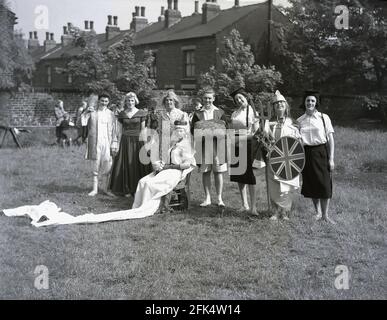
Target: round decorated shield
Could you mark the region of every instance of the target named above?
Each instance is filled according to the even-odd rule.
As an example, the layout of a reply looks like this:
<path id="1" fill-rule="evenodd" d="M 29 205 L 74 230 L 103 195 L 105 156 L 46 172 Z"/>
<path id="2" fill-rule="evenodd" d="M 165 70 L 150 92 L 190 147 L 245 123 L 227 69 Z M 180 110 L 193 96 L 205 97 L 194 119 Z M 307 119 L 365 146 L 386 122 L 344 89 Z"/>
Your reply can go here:
<path id="1" fill-rule="evenodd" d="M 269 153 L 269 167 L 274 174 L 280 178 L 284 180 L 291 180 L 300 174 L 304 167 L 305 162 L 305 158 L 304 149 L 300 142 L 296 139 L 292 137 L 288 136 L 284 136 L 277 140 L 270 150 Z"/>

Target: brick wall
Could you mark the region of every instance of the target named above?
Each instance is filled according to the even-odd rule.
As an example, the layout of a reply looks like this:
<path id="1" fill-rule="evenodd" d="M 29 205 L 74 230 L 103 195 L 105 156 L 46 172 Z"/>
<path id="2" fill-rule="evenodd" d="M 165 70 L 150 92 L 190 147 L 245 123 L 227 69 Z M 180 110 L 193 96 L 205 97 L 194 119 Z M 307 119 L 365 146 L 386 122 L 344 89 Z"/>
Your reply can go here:
<path id="1" fill-rule="evenodd" d="M 216 41 L 215 37 L 210 37 L 204 38 L 183 40 L 167 42 L 159 44 L 153 44 L 145 46 L 140 46 L 133 48 L 137 58 L 141 60 L 144 50 L 154 50 L 156 55 L 157 73 L 157 85 L 158 89 L 173 88 L 176 90 L 188 89 L 181 86 L 188 85 L 196 85 L 199 75 L 204 72 L 207 72 L 210 67 L 216 64 Z M 196 77 L 184 79 L 184 48 L 195 48 L 195 58 L 196 62 L 195 69 Z"/>
<path id="2" fill-rule="evenodd" d="M 20 127 L 44 127 L 55 126 L 56 121 L 54 111 L 54 106 L 56 99 L 63 100 L 65 109 L 70 115 L 74 122 L 76 115 L 76 110 L 81 104 L 82 96 L 75 93 L 51 93 L 51 95 L 47 93 L 16 93 L 12 95 L 5 93 L 0 93 L 0 125 L 4 125 Z M 181 103 L 181 108 L 185 111 L 191 111 L 191 99 L 194 93 L 187 91 L 176 91 Z M 162 103 L 162 99 L 166 93 L 165 89 L 154 91 L 155 96 L 154 99 L 157 111 L 163 109 Z"/>
<path id="3" fill-rule="evenodd" d="M 0 123 L 12 126 L 25 127 L 34 126 L 55 126 L 55 120 L 54 107 L 56 99 L 63 100 L 65 110 L 70 113 L 73 120 L 75 119 L 76 111 L 80 105 L 82 100 L 82 95 L 71 93 L 52 93 L 51 95 L 46 93 L 15 93 L 11 95 L 4 93 L 0 93 Z"/>

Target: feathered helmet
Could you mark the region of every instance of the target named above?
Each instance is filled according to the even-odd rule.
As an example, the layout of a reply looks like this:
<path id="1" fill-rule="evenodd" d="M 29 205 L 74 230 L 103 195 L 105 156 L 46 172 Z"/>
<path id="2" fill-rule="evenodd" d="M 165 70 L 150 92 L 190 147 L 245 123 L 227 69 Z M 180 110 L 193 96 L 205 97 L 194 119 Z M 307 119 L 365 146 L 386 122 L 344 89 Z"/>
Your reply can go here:
<path id="1" fill-rule="evenodd" d="M 285 97 L 281 94 L 279 90 L 276 90 L 274 96 L 272 100 L 272 104 L 274 104 L 281 101 L 287 102 L 286 101 Z"/>

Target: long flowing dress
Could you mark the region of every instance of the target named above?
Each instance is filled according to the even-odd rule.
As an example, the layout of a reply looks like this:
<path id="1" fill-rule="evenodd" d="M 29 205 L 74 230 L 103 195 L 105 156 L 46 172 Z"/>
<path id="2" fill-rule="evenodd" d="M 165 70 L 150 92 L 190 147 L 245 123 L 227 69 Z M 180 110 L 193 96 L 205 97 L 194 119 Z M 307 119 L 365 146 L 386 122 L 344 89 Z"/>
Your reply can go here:
<path id="1" fill-rule="evenodd" d="M 138 182 L 141 178 L 152 172 L 152 167 L 145 153 L 144 142 L 140 140 L 141 124 L 142 122 L 146 121 L 147 112 L 143 110 L 138 110 L 131 118 L 122 110 L 118 115 L 118 122 L 122 124 L 122 129 L 120 145 L 118 153 L 114 160 L 113 168 L 111 173 L 110 188 L 114 193 L 123 194 L 134 193 L 136 190 Z M 143 163 L 145 159 L 149 163 Z"/>
<path id="2" fill-rule="evenodd" d="M 154 172 L 150 173 L 139 181 L 132 209 L 98 214 L 89 213 L 77 216 L 73 216 L 64 212 L 54 203 L 47 200 L 38 205 L 24 206 L 12 209 L 2 210 L 6 216 L 28 216 L 32 219 L 31 224 L 38 227 L 53 225 L 78 224 L 81 223 L 99 223 L 103 222 L 143 218 L 154 215 L 160 205 L 161 198 L 173 190 L 179 182 L 185 178 L 189 172 L 193 170 L 196 165 L 192 146 L 189 140 L 185 139 L 173 145 L 169 150 L 169 155 L 168 163 L 175 164 L 190 164 L 189 168 L 183 170 L 175 169 L 170 169 L 164 170 L 158 173 Z"/>
<path id="3" fill-rule="evenodd" d="M 273 203 L 278 207 L 283 209 L 287 211 L 291 211 L 292 201 L 292 197 L 291 192 L 300 188 L 300 175 L 291 180 L 284 180 L 275 175 L 271 170 L 268 170 L 268 183 L 270 198 Z M 285 118 L 283 122 L 278 121 L 274 121 L 269 123 L 267 122 L 265 126 L 265 131 L 276 141 L 282 137 L 286 136 L 290 136 L 296 139 L 300 139 L 301 137 L 299 132 L 297 128 L 293 125 L 293 121 L 289 118 Z"/>

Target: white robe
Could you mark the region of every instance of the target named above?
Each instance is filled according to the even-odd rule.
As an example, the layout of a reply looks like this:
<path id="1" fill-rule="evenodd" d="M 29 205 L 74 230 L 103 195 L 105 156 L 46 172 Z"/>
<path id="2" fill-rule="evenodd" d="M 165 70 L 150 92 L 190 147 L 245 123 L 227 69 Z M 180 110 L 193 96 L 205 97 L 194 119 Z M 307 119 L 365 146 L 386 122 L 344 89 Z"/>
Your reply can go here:
<path id="1" fill-rule="evenodd" d="M 190 168 L 184 170 L 170 169 L 164 170 L 156 174 L 153 172 L 141 179 L 138 184 L 132 209 L 98 214 L 90 213 L 78 216 L 73 216 L 64 212 L 54 203 L 48 200 L 38 205 L 24 206 L 13 209 L 2 210 L 6 216 L 29 216 L 32 220 L 31 224 L 38 227 L 53 225 L 78 224 L 81 223 L 96 223 L 112 221 L 143 218 L 151 216 L 156 212 L 160 205 L 161 197 L 172 191 L 177 184 L 187 176 L 187 174 L 193 170 L 195 165 L 195 160 L 192 152 L 188 153 L 187 146 L 187 142 L 184 146 L 177 144 L 170 154 L 174 164 L 178 164 L 189 161 L 192 164 Z M 44 216 L 48 219 L 39 223 L 39 221 Z"/>

